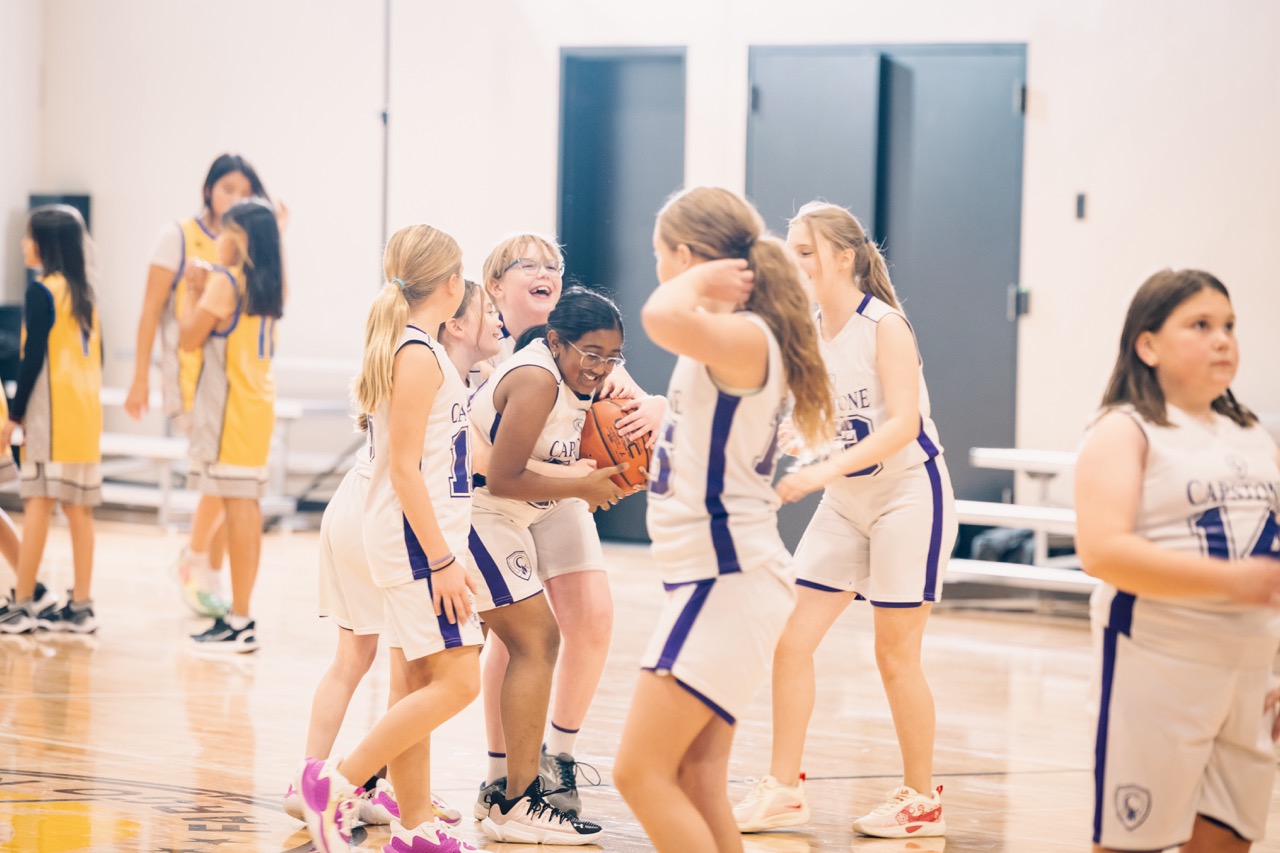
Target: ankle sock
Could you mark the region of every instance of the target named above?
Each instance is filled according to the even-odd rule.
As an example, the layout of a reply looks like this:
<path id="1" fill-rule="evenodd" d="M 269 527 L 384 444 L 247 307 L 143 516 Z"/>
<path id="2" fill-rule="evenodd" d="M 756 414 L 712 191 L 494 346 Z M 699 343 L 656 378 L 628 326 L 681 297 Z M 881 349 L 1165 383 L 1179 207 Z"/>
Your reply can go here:
<path id="1" fill-rule="evenodd" d="M 506 763 L 506 754 L 502 753 L 488 752 L 488 768 L 485 781 L 486 786 L 491 784 L 497 780 L 506 776 L 507 772 Z"/>
<path id="2" fill-rule="evenodd" d="M 553 721 L 550 726 L 544 747 L 546 752 L 553 757 L 564 753 L 573 756 L 579 729 L 570 730 L 559 726 Z"/>

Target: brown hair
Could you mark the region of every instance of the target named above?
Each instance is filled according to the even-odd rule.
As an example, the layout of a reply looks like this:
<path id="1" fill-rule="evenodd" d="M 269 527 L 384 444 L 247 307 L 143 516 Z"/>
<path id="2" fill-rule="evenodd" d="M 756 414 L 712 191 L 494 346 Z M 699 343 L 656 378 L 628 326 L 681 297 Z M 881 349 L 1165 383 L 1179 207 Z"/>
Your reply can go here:
<path id="1" fill-rule="evenodd" d="M 889 276 L 886 263 L 877 244 L 869 238 L 861 222 L 845 208 L 820 200 L 805 203 L 789 222 L 792 226 L 802 223 L 810 228 L 814 236 L 824 238 L 837 253 L 846 250 L 853 250 L 855 254 L 854 272 L 855 282 L 863 292 L 868 292 L 901 312 L 901 306 Z"/>
<path id="2" fill-rule="evenodd" d="M 384 271 L 387 281 L 373 302 L 367 318 L 362 369 L 354 385 L 354 397 L 360 413 L 372 413 L 391 397 L 392 371 L 397 346 L 406 325 L 409 309 L 429 298 L 453 276 L 461 273 L 462 255 L 457 242 L 445 232 L 424 224 L 405 227 L 393 234 L 384 252 Z"/>
<path id="3" fill-rule="evenodd" d="M 793 420 L 801 437 L 813 448 L 825 446 L 832 436 L 834 412 L 830 381 L 818 348 L 817 334 L 803 282 L 805 275 L 784 243 L 766 232 L 761 216 L 749 202 L 723 188 L 701 187 L 682 191 L 668 200 L 658 215 L 658 237 L 672 249 L 683 243 L 697 257 L 707 260 L 737 257 L 746 259 L 755 276 L 754 287 L 745 307 L 765 320 L 781 348 L 788 388 L 794 399 Z"/>
<path id="4" fill-rule="evenodd" d="M 1183 303 L 1204 289 L 1212 289 L 1230 299 L 1227 289 L 1215 276 L 1200 270 L 1177 270 L 1165 269 L 1149 277 L 1140 287 L 1130 302 L 1122 332 L 1117 360 L 1102 400 L 1103 410 L 1126 404 L 1131 405 L 1147 421 L 1162 426 L 1170 426 L 1167 416 L 1166 402 L 1154 368 L 1142 361 L 1137 352 L 1137 342 L 1142 333 L 1159 331 L 1173 312 Z M 1232 392 L 1228 389 L 1212 403 L 1212 409 L 1244 428 L 1257 422 L 1256 415 L 1237 401 Z"/>

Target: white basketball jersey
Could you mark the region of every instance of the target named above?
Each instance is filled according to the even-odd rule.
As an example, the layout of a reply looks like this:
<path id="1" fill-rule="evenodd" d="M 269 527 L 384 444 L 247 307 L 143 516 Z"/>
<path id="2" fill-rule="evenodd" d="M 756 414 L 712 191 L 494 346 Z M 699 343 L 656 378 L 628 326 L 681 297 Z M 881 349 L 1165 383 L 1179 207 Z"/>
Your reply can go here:
<path id="1" fill-rule="evenodd" d="M 1167 411 L 1171 427 L 1155 426 L 1128 410 L 1148 438 L 1143 486 L 1135 533 L 1171 551 L 1231 560 L 1252 556 L 1280 557 L 1280 528 L 1276 527 L 1280 504 L 1280 479 L 1275 442 L 1260 425 L 1244 428 L 1215 413 L 1213 424 L 1204 423 L 1169 405 Z M 1280 614 L 1271 608 L 1233 603 L 1224 599 L 1136 597 L 1103 583 L 1094 593 L 1092 604 L 1095 623 L 1121 631 L 1143 645 L 1181 658 L 1228 665 L 1270 664 L 1280 633 Z"/>
<path id="2" fill-rule="evenodd" d="M 396 349 L 414 345 L 426 346 L 436 358 L 444 379 L 432 402 L 422 447 L 420 470 L 439 527 L 452 553 L 466 563 L 471 516 L 471 468 L 465 386 L 441 345 L 418 327 L 407 326 Z M 439 558 L 440 554 L 426 555 L 402 510 L 402 506 L 391 484 L 388 424 L 389 401 L 370 416 L 369 423 L 372 467 L 363 523 L 364 543 L 373 581 L 380 587 L 394 586 L 429 576 L 428 557 Z"/>
<path id="3" fill-rule="evenodd" d="M 835 394 L 836 434 L 832 452 L 843 450 L 868 437 L 888 418 L 883 387 L 877 371 L 877 331 L 879 322 L 890 314 L 905 318 L 902 312 L 870 294 L 866 294 L 855 312 L 829 342 L 819 335 L 819 345 Z M 895 454 L 876 465 L 850 474 L 827 488 L 856 487 L 858 477 L 896 473 L 918 465 L 943 453 L 936 427 L 930 416 L 930 404 L 921 362 L 919 382 L 919 405 L 921 424 L 917 437 Z M 820 331 L 822 319 L 820 313 L 817 319 Z"/>
<path id="4" fill-rule="evenodd" d="M 594 400 L 580 398 L 563 380 L 558 367 L 544 339 L 539 338 L 504 361 L 470 398 L 470 417 L 480 440 L 492 446 L 503 418 L 494 405 L 494 393 L 503 380 L 511 371 L 525 367 L 537 367 L 550 373 L 557 383 L 557 397 L 530 455 L 531 460 L 567 465 L 577 462 L 585 414 Z M 488 508 L 496 510 L 524 523 L 529 523 L 543 510 L 555 502 L 530 502 L 494 497 L 478 479 L 475 495 L 477 501 Z"/>
<path id="5" fill-rule="evenodd" d="M 760 390 L 742 395 L 716 386 L 705 365 L 686 356 L 679 356 L 669 385 L 667 413 L 661 428 L 649 484 L 647 519 L 653 554 L 667 583 L 689 582 L 757 568 L 782 568 L 790 559 L 777 531 L 776 514 L 780 502 L 772 487 L 777 451 L 777 431 L 786 405 L 787 387 L 779 345 L 763 320 L 751 312 L 740 314 L 764 330 L 768 343 L 767 381 Z"/>

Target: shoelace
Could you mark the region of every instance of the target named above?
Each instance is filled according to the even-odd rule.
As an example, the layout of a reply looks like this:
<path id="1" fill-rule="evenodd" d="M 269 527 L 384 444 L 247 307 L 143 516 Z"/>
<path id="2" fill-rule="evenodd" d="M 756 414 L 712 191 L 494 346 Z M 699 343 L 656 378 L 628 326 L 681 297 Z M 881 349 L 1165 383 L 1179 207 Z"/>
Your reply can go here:
<path id="1" fill-rule="evenodd" d="M 348 795 L 342 797 L 337 805 L 335 822 L 340 834 L 345 840 L 350 841 L 356 818 L 359 799 L 364 792 L 362 788 L 357 788 Z"/>
<path id="2" fill-rule="evenodd" d="M 742 808 L 753 807 L 762 801 L 765 787 L 764 782 L 764 778 L 750 777 L 745 777 L 744 782 L 751 787 L 749 792 L 739 804 L 737 808 Z"/>
<path id="3" fill-rule="evenodd" d="M 576 824 L 576 820 L 566 813 L 561 811 L 546 800 L 544 792 L 529 796 L 529 813 L 531 817 L 536 819 L 549 812 L 550 819 L 561 824 L 568 823 L 572 825 Z"/>
<path id="4" fill-rule="evenodd" d="M 561 762 L 556 758 L 560 779 L 561 790 L 571 790 L 576 787 L 576 781 L 580 776 L 584 781 L 586 786 L 593 787 L 602 785 L 601 776 L 597 768 L 587 763 L 575 760 L 568 762 Z M 592 781 L 587 771 L 594 775 L 594 781 Z"/>
<path id="5" fill-rule="evenodd" d="M 891 813 L 895 811 L 912 796 L 906 788 L 898 788 L 889 792 L 889 800 L 873 810 L 872 814 L 881 815 Z"/>

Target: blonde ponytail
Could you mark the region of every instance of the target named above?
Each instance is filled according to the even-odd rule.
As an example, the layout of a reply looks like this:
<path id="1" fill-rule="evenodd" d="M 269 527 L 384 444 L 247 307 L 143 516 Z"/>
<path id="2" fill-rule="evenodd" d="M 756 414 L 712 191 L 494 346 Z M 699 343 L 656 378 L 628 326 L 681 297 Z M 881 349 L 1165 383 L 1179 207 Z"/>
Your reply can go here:
<path id="1" fill-rule="evenodd" d="M 386 283 L 373 302 L 366 322 L 364 351 L 361 371 L 355 383 L 354 394 L 358 410 L 363 413 L 373 412 L 390 397 L 395 351 L 407 323 L 408 305 L 397 283 Z"/>
<path id="2" fill-rule="evenodd" d="M 448 234 L 427 224 L 404 227 L 391 236 L 384 254 L 384 270 L 387 280 L 371 306 L 366 324 L 364 349 L 361 371 L 354 384 L 353 393 L 359 414 L 373 413 L 390 398 L 395 354 L 406 325 L 410 308 L 429 298 L 455 275 L 461 275 L 461 251 L 456 241 Z"/>
<path id="3" fill-rule="evenodd" d="M 806 224 L 816 237 L 824 238 L 831 246 L 834 254 L 850 249 L 855 252 L 854 273 L 855 283 L 864 293 L 869 293 L 898 310 L 902 309 L 888 273 L 887 265 L 876 243 L 870 240 L 861 222 L 846 209 L 832 203 L 817 200 L 804 204 L 790 221 L 790 225 Z"/>
<path id="4" fill-rule="evenodd" d="M 776 237 L 766 234 L 762 218 L 752 205 L 727 189 L 700 187 L 680 192 L 669 200 L 658 215 L 658 235 L 670 248 L 685 244 L 695 256 L 708 260 L 732 257 L 745 257 L 756 278 L 746 307 L 763 318 L 780 346 L 789 391 L 794 399 L 793 422 L 804 441 L 815 450 L 829 445 L 834 429 L 833 391 L 818 346 L 817 333 L 804 283 L 804 273 L 786 246 Z"/>
<path id="5" fill-rule="evenodd" d="M 748 262 L 755 275 L 755 285 L 745 307 L 760 316 L 772 331 L 779 345 L 789 390 L 794 400 L 792 421 L 806 445 L 815 449 L 825 447 L 833 438 L 834 411 L 832 387 L 818 345 L 817 333 L 808 297 L 802 285 L 803 273 L 784 243 L 776 237 L 767 235 L 757 238 L 748 251 Z"/>

